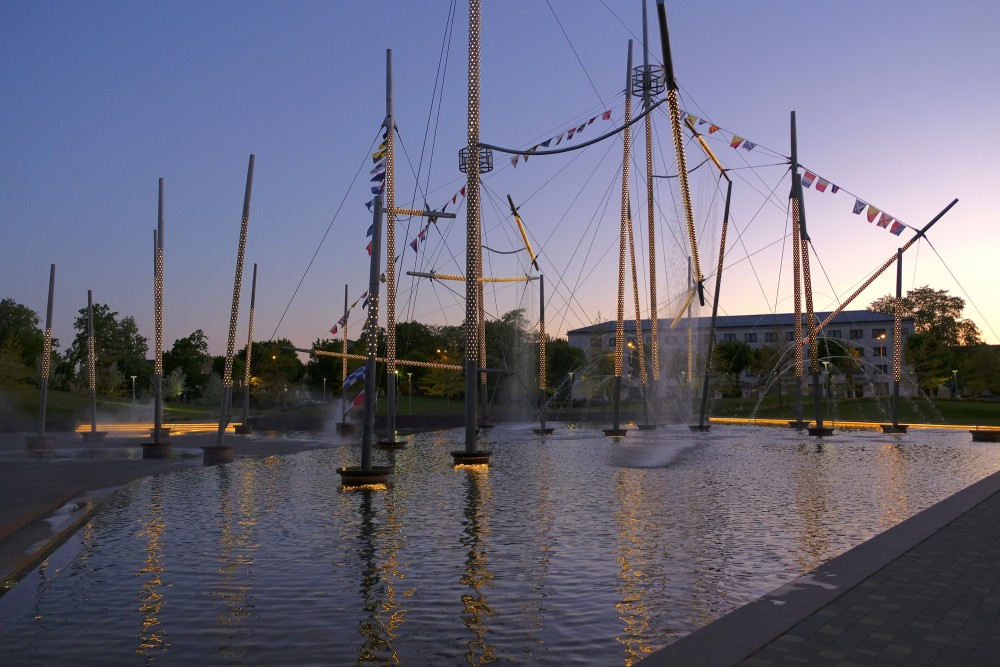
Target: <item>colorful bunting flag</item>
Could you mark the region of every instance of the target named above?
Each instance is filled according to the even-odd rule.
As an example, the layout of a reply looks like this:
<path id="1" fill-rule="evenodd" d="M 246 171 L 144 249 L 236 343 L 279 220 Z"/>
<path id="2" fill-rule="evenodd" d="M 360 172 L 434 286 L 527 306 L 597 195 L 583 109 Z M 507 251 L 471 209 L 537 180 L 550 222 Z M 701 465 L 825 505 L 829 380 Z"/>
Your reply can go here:
<path id="1" fill-rule="evenodd" d="M 464 186 L 460 189 L 459 194 L 463 197 L 467 196 L 466 195 L 466 186 Z"/>
<path id="2" fill-rule="evenodd" d="M 583 131 L 587 124 L 588 123 L 584 123 L 582 124 L 576 128 L 576 132 L 579 134 Z"/>
<path id="3" fill-rule="evenodd" d="M 884 228 L 888 228 L 889 224 L 893 221 L 893 217 L 890 216 L 883 212 L 881 217 L 878 222 L 878 226 Z"/>
<path id="4" fill-rule="evenodd" d="M 574 134 L 577 130 L 577 128 L 573 127 L 575 128 L 570 128 L 567 132 L 567 140 L 571 140 Z"/>
<path id="5" fill-rule="evenodd" d="M 610 120 L 611 116 L 611 112 L 609 111 L 605 111 L 602 115 L 602 120 Z"/>
<path id="6" fill-rule="evenodd" d="M 366 233 L 366 237 L 371 237 L 373 233 L 374 223 L 372 223 L 368 228 Z"/>
<path id="7" fill-rule="evenodd" d="M 383 161 L 376 164 L 370 172 L 371 176 L 381 171 L 385 171 L 385 162 Z"/>
<path id="8" fill-rule="evenodd" d="M 831 192 L 832 194 L 836 194 L 840 189 L 836 184 L 831 184 Z"/>
<path id="9" fill-rule="evenodd" d="M 594 123 L 597 118 L 596 116 L 589 119 L 589 120 L 587 124 L 589 125 Z"/>
<path id="10" fill-rule="evenodd" d="M 380 151 L 373 154 L 372 159 L 373 163 L 377 163 L 385 157 L 387 153 L 384 151 Z"/>
<path id="11" fill-rule="evenodd" d="M 556 138 L 556 145 L 560 144 L 565 134 L 565 132 L 560 132 L 558 136 Z"/>
<path id="12" fill-rule="evenodd" d="M 889 230 L 893 235 L 899 236 L 905 228 L 907 226 L 897 220 L 893 222 Z"/>
<path id="13" fill-rule="evenodd" d="M 548 148 L 549 147 L 552 140 L 551 138 L 539 144 L 540 146 Z"/>
<path id="14" fill-rule="evenodd" d="M 811 172 L 806 170 L 802 176 L 802 186 L 806 188 L 810 187 L 816 178 L 816 175 Z"/>
<path id="15" fill-rule="evenodd" d="M 514 168 L 516 168 L 518 160 L 520 156 L 519 154 L 515 154 L 511 159 L 511 163 Z"/>
<path id="16" fill-rule="evenodd" d="M 372 242 L 369 242 L 366 248 L 368 256 L 370 257 L 372 253 Z"/>
<path id="17" fill-rule="evenodd" d="M 816 190 L 820 192 L 825 192 L 829 184 L 829 182 L 821 177 L 818 177 L 816 184 Z"/>
<path id="18" fill-rule="evenodd" d="M 708 129 L 710 135 L 713 134 L 720 129 L 717 125 L 712 124 L 711 126 L 710 124 L 709 131 Z"/>
<path id="19" fill-rule="evenodd" d="M 689 118 L 692 125 L 695 124 L 698 119 L 698 117 L 692 114 L 687 114 L 688 118 Z"/>
<path id="20" fill-rule="evenodd" d="M 330 332 L 331 334 L 336 335 L 338 331 L 338 325 L 334 325 L 330 330 Z"/>
<path id="21" fill-rule="evenodd" d="M 735 149 L 739 147 L 739 146 L 744 140 L 743 138 L 738 136 L 734 135 L 731 142 L 731 147 Z"/>
<path id="22" fill-rule="evenodd" d="M 343 386 L 345 389 L 350 387 L 358 381 L 365 379 L 366 375 L 367 367 L 363 365 L 364 366 L 360 366 L 349 374 L 347 376 L 343 381 Z"/>
<path id="23" fill-rule="evenodd" d="M 880 211 L 873 206 L 869 204 L 867 212 L 867 218 L 870 223 L 874 221 L 881 211 Z"/>
<path id="24" fill-rule="evenodd" d="M 363 389 L 352 402 L 352 410 L 358 410 L 362 409 L 365 403 L 365 392 Z"/>
<path id="25" fill-rule="evenodd" d="M 743 148 L 748 151 L 754 150 L 752 149 L 756 147 L 756 144 L 747 140 L 743 142 Z"/>
<path id="26" fill-rule="evenodd" d="M 384 171 L 382 172 L 374 175 L 370 180 L 370 182 L 384 182 L 386 175 Z"/>
<path id="27" fill-rule="evenodd" d="M 411 240 L 410 247 L 414 250 L 412 251 L 417 252 L 418 248 L 419 240 L 418 238 L 414 238 L 412 242 Z"/>
<path id="28" fill-rule="evenodd" d="M 853 210 L 853 214 L 859 214 L 865 209 L 866 203 L 857 198 Z"/>

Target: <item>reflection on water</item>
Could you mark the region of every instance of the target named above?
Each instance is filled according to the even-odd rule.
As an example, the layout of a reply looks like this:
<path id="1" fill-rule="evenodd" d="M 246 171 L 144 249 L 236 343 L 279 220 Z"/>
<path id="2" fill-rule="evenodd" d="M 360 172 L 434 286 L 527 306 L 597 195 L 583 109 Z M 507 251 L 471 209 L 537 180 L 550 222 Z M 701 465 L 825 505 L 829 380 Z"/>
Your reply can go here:
<path id="1" fill-rule="evenodd" d="M 463 435 L 457 431 L 416 436 L 406 450 L 375 455 L 395 470 L 393 485 L 378 491 L 341 492 L 336 468 L 357 463 L 357 444 L 205 468 L 194 467 L 132 483 L 46 563 L 0 601 L 0 618 L 13 619 L 0 640 L 4 664 L 128 664 L 137 660 L 172 664 L 295 665 L 404 664 L 626 665 L 772 589 L 1000 468 L 1000 448 L 966 442 L 964 434 L 924 431 L 891 438 L 875 433 L 840 434 L 821 442 L 790 430 L 726 427 L 705 435 L 672 428 L 632 433 L 622 442 L 583 428 L 561 429 L 543 439 L 524 429 L 500 425 L 485 436 L 484 448 L 494 452 L 489 468 L 454 468 L 449 454 Z M 19 596 L 20 608 L 5 607 Z"/>
<path id="2" fill-rule="evenodd" d="M 485 664 L 495 661 L 494 648 L 487 642 L 488 622 L 494 614 L 485 592 L 492 587 L 494 575 L 489 568 L 489 553 L 488 538 L 490 534 L 489 517 L 492 494 L 488 465 L 459 466 L 459 474 L 464 473 L 465 503 L 463 529 L 459 542 L 466 551 L 465 570 L 460 579 L 461 584 L 468 587 L 471 592 L 464 593 L 461 597 L 465 625 L 474 637 L 467 642 L 466 660 L 470 665 Z"/>

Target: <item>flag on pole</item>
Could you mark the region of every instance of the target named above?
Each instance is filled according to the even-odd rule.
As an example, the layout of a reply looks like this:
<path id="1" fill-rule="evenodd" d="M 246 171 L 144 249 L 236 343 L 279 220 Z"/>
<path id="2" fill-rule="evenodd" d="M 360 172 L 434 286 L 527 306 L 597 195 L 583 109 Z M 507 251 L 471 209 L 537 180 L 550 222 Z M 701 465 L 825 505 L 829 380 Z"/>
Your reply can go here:
<path id="1" fill-rule="evenodd" d="M 576 129 L 577 134 L 582 133 L 587 124 L 588 123 L 584 123 L 579 126 Z"/>
<path id="2" fill-rule="evenodd" d="M 369 242 L 366 248 L 368 256 L 371 256 L 372 252 L 372 242 Z"/>
<path id="3" fill-rule="evenodd" d="M 385 162 L 383 161 L 376 164 L 370 172 L 371 175 L 377 174 L 377 173 L 385 171 Z"/>
<path id="4" fill-rule="evenodd" d="M 354 399 L 351 406 L 352 410 L 358 410 L 362 409 L 365 403 L 365 392 L 363 389 Z"/>
<path id="5" fill-rule="evenodd" d="M 880 211 L 873 206 L 869 204 L 867 212 L 867 218 L 870 223 L 874 221 L 881 211 Z"/>
<path id="6" fill-rule="evenodd" d="M 596 115 L 595 117 L 590 118 L 587 124 L 589 125 L 593 123 L 597 119 Z"/>
<path id="7" fill-rule="evenodd" d="M 349 388 L 357 381 L 365 379 L 366 375 L 367 367 L 363 365 L 353 371 L 343 380 L 343 388 Z"/>
<path id="8" fill-rule="evenodd" d="M 511 163 L 514 168 L 516 168 L 517 163 L 520 156 L 519 154 L 515 154 L 511 159 Z"/>
<path id="9" fill-rule="evenodd" d="M 411 241 L 410 245 L 414 252 L 417 252 L 418 247 L 419 243 L 419 238 L 415 238 Z"/>
<path id="10" fill-rule="evenodd" d="M 802 176 L 802 183 L 803 187 L 808 188 L 810 187 L 816 178 L 816 175 L 811 172 L 806 170 Z"/>
<path id="11" fill-rule="evenodd" d="M 366 233 L 366 237 L 371 237 L 373 234 L 374 223 L 372 223 L 368 228 Z"/>
<path id="12" fill-rule="evenodd" d="M 866 203 L 857 198 L 853 210 L 853 214 L 859 214 L 865 209 Z"/>
<path id="13" fill-rule="evenodd" d="M 384 182 L 386 175 L 384 171 L 376 174 L 370 179 L 370 182 Z"/>
<path id="14" fill-rule="evenodd" d="M 549 147 L 552 140 L 551 138 L 543 142 L 541 142 L 540 146 L 548 148 Z"/>
<path id="15" fill-rule="evenodd" d="M 338 331 L 338 325 L 335 324 L 330 330 L 330 333 L 334 335 L 336 335 Z"/>

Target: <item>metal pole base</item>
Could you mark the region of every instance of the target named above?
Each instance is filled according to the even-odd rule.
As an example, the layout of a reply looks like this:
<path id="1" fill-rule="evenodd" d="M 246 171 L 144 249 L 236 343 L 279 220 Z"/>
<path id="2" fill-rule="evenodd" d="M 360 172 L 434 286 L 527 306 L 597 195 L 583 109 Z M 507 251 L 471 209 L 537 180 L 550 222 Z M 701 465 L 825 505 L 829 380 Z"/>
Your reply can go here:
<path id="1" fill-rule="evenodd" d="M 809 427 L 807 430 L 808 434 L 812 436 L 819 436 L 819 437 L 832 435 L 834 432 L 834 428 L 830 427 Z"/>
<path id="2" fill-rule="evenodd" d="M 143 459 L 166 459 L 170 457 L 172 450 L 172 443 L 162 442 L 158 443 L 152 442 L 142 442 L 143 455 Z"/>
<path id="3" fill-rule="evenodd" d="M 374 486 L 383 486 L 387 485 L 392 472 L 389 467 L 381 466 L 372 466 L 368 470 L 364 470 L 360 467 L 348 467 L 340 468 L 336 471 L 341 476 L 342 488 L 360 488 Z"/>
<path id="4" fill-rule="evenodd" d="M 909 425 L 891 424 L 882 424 L 881 427 L 882 433 L 886 434 L 901 433 L 906 433 Z"/>
<path id="5" fill-rule="evenodd" d="M 533 428 L 532 432 L 537 435 L 551 435 L 554 431 L 554 427 L 541 427 L 539 428 Z"/>
<path id="6" fill-rule="evenodd" d="M 53 436 L 45 435 L 26 435 L 25 438 L 27 450 L 35 451 L 40 450 L 47 450 L 52 449 L 55 439 Z"/>
<path id="7" fill-rule="evenodd" d="M 85 442 L 93 442 L 102 441 L 106 438 L 108 431 L 82 431 L 81 434 L 82 440 Z"/>
<path id="8" fill-rule="evenodd" d="M 203 454 L 203 465 L 213 465 L 229 463 L 233 462 L 235 457 L 235 446 L 224 444 L 222 445 L 206 445 L 201 447 Z"/>
<path id="9" fill-rule="evenodd" d="M 464 451 L 451 451 L 454 465 L 488 465 L 491 451 L 478 451 L 471 453 Z"/>
<path id="10" fill-rule="evenodd" d="M 811 422 L 799 420 L 790 420 L 786 423 L 792 428 L 798 430 L 802 430 L 808 427 Z"/>
<path id="11" fill-rule="evenodd" d="M 638 424 L 637 427 L 638 429 L 643 431 L 656 430 L 660 427 L 655 423 L 645 423 L 643 424 Z"/>
<path id="12" fill-rule="evenodd" d="M 603 430 L 604 435 L 610 437 L 624 437 L 627 433 L 627 429 L 623 428 L 608 428 Z"/>
<path id="13" fill-rule="evenodd" d="M 163 427 L 161 426 L 159 430 L 159 437 L 164 438 L 168 437 L 172 427 Z M 150 436 L 152 437 L 156 437 L 156 431 L 155 427 L 149 430 Z"/>
<path id="14" fill-rule="evenodd" d="M 970 430 L 973 442 L 1000 442 L 1000 430 L 986 430 L 977 428 Z"/>
<path id="15" fill-rule="evenodd" d="M 348 433 L 352 432 L 356 430 L 356 425 L 352 423 L 348 422 L 336 422 L 336 428 L 339 433 Z"/>
<path id="16" fill-rule="evenodd" d="M 708 432 L 712 426 L 710 424 L 706 424 L 702 425 L 698 424 L 689 425 L 689 429 L 693 432 Z"/>

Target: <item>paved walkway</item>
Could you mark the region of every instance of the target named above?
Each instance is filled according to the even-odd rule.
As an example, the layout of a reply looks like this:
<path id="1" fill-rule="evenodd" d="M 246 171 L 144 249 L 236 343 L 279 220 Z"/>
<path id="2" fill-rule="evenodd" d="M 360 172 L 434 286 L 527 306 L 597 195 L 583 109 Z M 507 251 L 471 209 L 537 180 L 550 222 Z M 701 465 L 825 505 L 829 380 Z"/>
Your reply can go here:
<path id="1" fill-rule="evenodd" d="M 1000 665 L 1000 473 L 996 473 L 832 560 L 812 572 L 735 611 L 641 661 L 641 667 L 738 665 L 749 666 L 784 665 L 839 666 L 901 665 Z"/>

